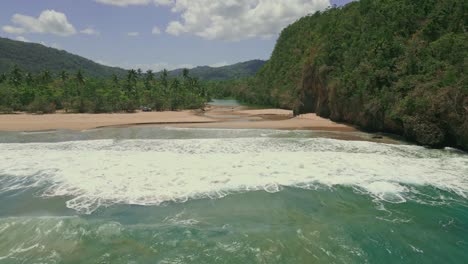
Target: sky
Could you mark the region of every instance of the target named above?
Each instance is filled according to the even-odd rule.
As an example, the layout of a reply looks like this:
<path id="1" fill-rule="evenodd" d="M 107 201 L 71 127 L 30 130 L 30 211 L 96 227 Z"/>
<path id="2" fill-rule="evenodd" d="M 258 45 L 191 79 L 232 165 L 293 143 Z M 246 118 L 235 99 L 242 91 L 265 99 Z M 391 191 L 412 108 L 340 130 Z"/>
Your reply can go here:
<path id="1" fill-rule="evenodd" d="M 48 46 L 68 51 L 106 65 L 122 67 L 128 69 L 132 68 L 151 69 L 157 71 L 164 69 L 188 68 L 205 65 L 216 67 L 254 59 L 269 59 L 278 36 L 282 29 L 302 16 L 322 10 L 334 4 L 343 5 L 352 0 L 78 0 L 2 0 L 0 4 L 0 36 L 21 41 L 39 43 Z"/>

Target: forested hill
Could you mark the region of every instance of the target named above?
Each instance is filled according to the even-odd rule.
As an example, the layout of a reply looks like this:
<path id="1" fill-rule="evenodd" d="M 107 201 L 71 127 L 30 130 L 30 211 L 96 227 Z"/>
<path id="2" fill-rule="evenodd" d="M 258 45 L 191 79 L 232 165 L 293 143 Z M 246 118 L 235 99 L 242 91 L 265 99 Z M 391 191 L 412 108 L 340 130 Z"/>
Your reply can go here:
<path id="1" fill-rule="evenodd" d="M 255 76 L 260 69 L 266 62 L 262 60 L 253 60 L 220 67 L 201 66 L 194 68 L 190 70 L 192 76 L 200 78 L 202 80 L 218 81 L 221 80 L 230 80 L 251 77 Z M 169 72 L 169 76 L 174 77 L 181 76 L 184 69 L 178 69 Z"/>
<path id="2" fill-rule="evenodd" d="M 464 0 L 360 0 L 339 8 L 334 8 L 305 17 L 283 30 L 270 59 L 260 71 L 255 80 L 231 88 L 231 95 L 253 103 L 273 105 L 293 109 L 298 113 L 313 112 L 333 120 L 349 122 L 370 131 L 382 131 L 400 134 L 421 144 L 435 147 L 452 146 L 468 149 L 468 82 L 467 65 L 468 51 L 467 18 L 468 2 Z"/>
<path id="3" fill-rule="evenodd" d="M 0 38 L 0 73 L 5 73 L 10 71 L 16 65 L 25 71 L 37 74 L 45 70 L 58 74 L 63 71 L 72 72 L 76 72 L 80 70 L 87 76 L 99 78 L 107 78 L 115 74 L 119 76 L 123 76 L 127 73 L 123 69 L 101 65 L 85 58 L 69 53 L 65 51 L 47 47 L 39 44 L 16 41 L 5 38 Z"/>

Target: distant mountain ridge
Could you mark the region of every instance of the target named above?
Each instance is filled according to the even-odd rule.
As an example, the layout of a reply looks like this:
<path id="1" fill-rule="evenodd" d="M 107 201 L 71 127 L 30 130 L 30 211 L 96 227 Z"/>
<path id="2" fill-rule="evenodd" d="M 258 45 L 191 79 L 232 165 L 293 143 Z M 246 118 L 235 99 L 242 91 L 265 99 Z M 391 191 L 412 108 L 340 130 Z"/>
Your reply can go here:
<path id="1" fill-rule="evenodd" d="M 0 73 L 4 73 L 9 71 L 16 65 L 23 70 L 33 73 L 37 73 L 46 70 L 56 74 L 62 71 L 73 72 L 80 70 L 87 76 L 99 78 L 106 78 L 111 77 L 114 73 L 118 76 L 122 76 L 126 74 L 126 70 L 116 67 L 111 67 L 99 64 L 93 61 L 77 55 L 72 54 L 66 51 L 48 47 L 40 44 L 23 42 L 0 37 Z"/>
<path id="2" fill-rule="evenodd" d="M 200 78 L 202 80 L 211 80 L 216 81 L 237 79 L 251 77 L 255 76 L 260 69 L 267 62 L 262 60 L 249 60 L 251 61 L 242 62 L 231 65 L 224 66 L 220 67 L 200 66 L 190 69 L 190 75 L 196 77 Z M 174 77 L 182 75 L 183 69 L 178 69 L 169 71 L 169 76 Z M 158 75 L 162 74 L 159 71 Z"/>
<path id="3" fill-rule="evenodd" d="M 127 75 L 127 70 L 117 67 L 112 67 L 100 64 L 93 61 L 66 51 L 48 47 L 41 44 L 18 41 L 0 37 L 0 73 L 8 73 L 15 65 L 25 71 L 36 74 L 46 70 L 56 74 L 60 73 L 61 71 L 74 72 L 81 70 L 85 76 L 97 78 L 109 78 L 114 74 L 120 77 Z M 255 75 L 266 62 L 262 60 L 251 60 L 221 67 L 199 66 L 190 70 L 190 75 L 205 80 L 229 80 L 256 76 Z M 183 68 L 169 71 L 169 77 L 176 77 L 182 75 Z M 161 72 L 156 75 L 160 76 Z"/>

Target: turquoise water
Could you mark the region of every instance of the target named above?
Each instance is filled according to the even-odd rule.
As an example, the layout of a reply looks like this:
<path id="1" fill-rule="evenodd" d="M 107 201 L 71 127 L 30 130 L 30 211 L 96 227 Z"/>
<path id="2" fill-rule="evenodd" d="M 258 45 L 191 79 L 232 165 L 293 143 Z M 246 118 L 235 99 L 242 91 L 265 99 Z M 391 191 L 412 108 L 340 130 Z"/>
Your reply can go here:
<path id="1" fill-rule="evenodd" d="M 468 155 L 452 149 L 432 150 L 410 145 L 389 145 L 369 142 L 345 141 L 323 138 L 323 132 L 299 131 L 196 129 L 137 127 L 100 129 L 82 132 L 54 131 L 35 133 L 0 132 L 0 263 L 297 263 L 466 263 L 468 256 Z"/>
<path id="2" fill-rule="evenodd" d="M 209 105 L 218 106 L 225 106 L 230 107 L 241 106 L 241 103 L 238 101 L 234 99 L 212 99 L 210 103 L 209 101 Z"/>

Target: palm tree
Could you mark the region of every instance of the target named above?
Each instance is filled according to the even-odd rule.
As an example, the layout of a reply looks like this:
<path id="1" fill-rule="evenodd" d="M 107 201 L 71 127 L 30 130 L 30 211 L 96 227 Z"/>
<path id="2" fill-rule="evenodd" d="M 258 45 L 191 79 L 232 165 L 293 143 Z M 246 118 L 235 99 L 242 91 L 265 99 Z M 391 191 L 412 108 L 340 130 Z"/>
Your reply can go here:
<path id="1" fill-rule="evenodd" d="M 116 74 L 113 74 L 112 77 L 112 84 L 110 87 L 110 101 L 112 109 L 112 111 L 114 111 L 118 110 L 119 100 L 120 100 L 121 88 L 119 83 L 119 79 Z"/>
<path id="2" fill-rule="evenodd" d="M 145 78 L 145 88 L 148 90 L 150 90 L 152 82 L 154 81 L 155 76 L 152 70 L 148 70 L 146 73 Z"/>
<path id="3" fill-rule="evenodd" d="M 143 73 L 141 69 L 142 68 L 138 68 L 136 72 L 137 74 L 137 78 L 140 79 L 142 77 Z"/>
<path id="4" fill-rule="evenodd" d="M 119 83 L 119 79 L 116 74 L 112 74 L 112 83 L 114 84 L 118 84 Z"/>
<path id="5" fill-rule="evenodd" d="M 34 79 L 31 73 L 29 73 L 29 72 L 25 74 L 25 80 L 27 85 L 32 85 L 34 81 Z"/>
<path id="6" fill-rule="evenodd" d="M 77 82 L 79 85 L 78 89 L 79 99 L 79 112 L 81 113 L 85 112 L 85 105 L 84 100 L 85 94 L 84 87 L 85 83 L 85 79 L 80 69 L 77 73 L 75 78 Z"/>
<path id="7" fill-rule="evenodd" d="M 67 72 L 63 70 L 62 72 L 61 70 L 60 76 L 62 81 L 65 82 L 68 78 L 68 74 Z"/>
<path id="8" fill-rule="evenodd" d="M 181 97 L 180 88 L 180 83 L 178 79 L 176 78 L 172 81 L 171 86 L 171 92 L 172 102 L 171 107 L 173 111 L 178 109 L 180 106 Z"/>
<path id="9" fill-rule="evenodd" d="M 41 75 L 41 77 L 40 77 L 43 84 L 47 84 L 51 82 L 52 81 L 52 77 L 51 73 L 47 70 L 45 70 Z"/>
<path id="10" fill-rule="evenodd" d="M 16 87 L 17 87 L 21 84 L 23 77 L 21 69 L 20 69 L 16 64 L 10 74 L 9 78 L 11 83 L 12 84 Z"/>
<path id="11" fill-rule="evenodd" d="M 189 76 L 189 69 L 185 68 L 184 67 L 182 74 L 184 79 L 187 79 Z"/>
<path id="12" fill-rule="evenodd" d="M 129 98 L 135 97 L 136 93 L 137 77 L 138 72 L 133 69 L 127 72 L 126 88 L 126 93 Z"/>
<path id="13" fill-rule="evenodd" d="M 167 96 L 168 90 L 168 73 L 167 69 L 164 69 L 161 75 L 161 83 L 163 87 L 164 92 Z"/>
<path id="14" fill-rule="evenodd" d="M 7 78 L 6 74 L 5 73 L 1 73 L 3 74 L 0 74 L 0 83 L 4 82 Z"/>
<path id="15" fill-rule="evenodd" d="M 76 80 L 80 85 L 84 85 L 85 83 L 85 79 L 81 71 L 82 70 L 79 70 L 76 75 Z"/>

